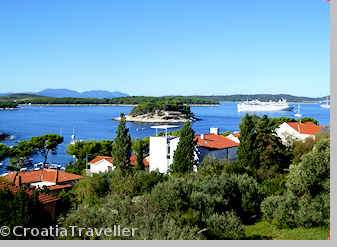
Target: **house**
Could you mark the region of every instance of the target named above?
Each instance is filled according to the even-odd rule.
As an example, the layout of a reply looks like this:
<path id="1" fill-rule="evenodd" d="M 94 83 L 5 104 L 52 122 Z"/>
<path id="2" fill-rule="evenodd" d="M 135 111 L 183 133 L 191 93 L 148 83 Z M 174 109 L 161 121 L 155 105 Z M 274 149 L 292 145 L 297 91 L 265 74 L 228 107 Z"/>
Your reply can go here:
<path id="1" fill-rule="evenodd" d="M 56 169 L 50 169 L 44 168 L 37 170 L 31 170 L 16 172 L 12 172 L 8 173 L 2 177 L 8 181 L 8 182 L 13 183 L 19 185 L 23 184 L 28 186 L 31 188 L 43 188 L 45 185 L 49 191 L 53 191 L 56 192 L 62 189 L 68 189 L 72 187 L 77 180 L 78 180 L 84 177 L 82 176 L 70 173 Z"/>
<path id="2" fill-rule="evenodd" d="M 109 171 L 112 171 L 114 168 L 112 164 L 113 158 L 109 156 L 98 156 L 89 162 L 90 168 L 90 173 L 97 173 Z"/>
<path id="3" fill-rule="evenodd" d="M 98 156 L 89 162 L 90 167 L 89 171 L 91 174 L 96 173 L 105 172 L 114 170 L 113 162 L 114 158 L 109 156 Z M 130 158 L 130 165 L 132 166 L 136 166 L 137 164 L 137 157 L 134 153 Z M 149 166 L 149 157 L 145 157 L 143 161 L 145 168 L 145 170 L 147 170 Z"/>
<path id="4" fill-rule="evenodd" d="M 56 213 L 57 206 L 57 202 L 61 199 L 55 196 L 40 192 L 38 192 L 38 200 L 41 204 L 44 210 L 51 216 L 51 220 L 56 223 L 56 217 L 57 211 Z M 15 194 L 20 190 L 19 179 L 18 181 L 17 179 L 16 184 L 11 184 L 4 182 L 0 183 L 0 189 L 3 190 L 6 188 L 12 193 Z M 30 196 L 32 196 L 34 191 L 30 189 L 26 189 L 26 193 Z"/>
<path id="5" fill-rule="evenodd" d="M 288 144 L 295 140 L 299 140 L 303 141 L 307 138 L 310 137 L 315 138 L 315 136 L 318 132 L 322 131 L 325 127 L 323 126 L 319 126 L 315 124 L 312 122 L 298 123 L 300 122 L 285 122 L 280 125 L 275 131 L 276 131 L 277 136 L 279 136 L 284 144 Z"/>
<path id="6" fill-rule="evenodd" d="M 234 160 L 236 159 L 236 152 L 240 142 L 238 138 L 238 134 L 237 133 L 226 136 L 220 135 L 217 128 L 210 128 L 210 134 L 201 134 L 196 136 L 195 140 L 197 140 L 197 144 L 199 152 L 199 159 L 202 163 L 205 158 L 209 155 L 213 158 L 221 159 Z"/>
<path id="7" fill-rule="evenodd" d="M 173 156 L 176 149 L 178 145 L 179 141 L 180 138 L 176 136 L 169 136 L 165 135 L 167 136 L 151 136 L 149 142 L 150 158 L 149 162 L 150 160 L 149 170 L 152 171 L 157 170 L 157 168 L 160 173 L 167 173 L 171 164 L 173 163 Z"/>

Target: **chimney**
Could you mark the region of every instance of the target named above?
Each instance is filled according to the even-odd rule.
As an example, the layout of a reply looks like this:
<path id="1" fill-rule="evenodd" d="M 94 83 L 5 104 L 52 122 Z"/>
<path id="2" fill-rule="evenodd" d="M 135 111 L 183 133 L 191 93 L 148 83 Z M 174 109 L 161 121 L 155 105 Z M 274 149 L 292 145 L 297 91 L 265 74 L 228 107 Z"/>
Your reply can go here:
<path id="1" fill-rule="evenodd" d="M 219 129 L 217 128 L 210 128 L 210 134 L 213 134 L 218 135 L 219 133 Z"/>
<path id="2" fill-rule="evenodd" d="M 15 185 L 20 186 L 22 185 L 22 180 L 20 175 L 18 175 L 17 177 L 16 175 L 15 184 Z"/>
<path id="3" fill-rule="evenodd" d="M 57 185 L 58 181 L 59 173 L 59 169 L 57 169 L 56 176 L 56 180 L 55 182 Z"/>
<path id="4" fill-rule="evenodd" d="M 201 134 L 201 140 L 202 140 L 206 139 L 204 138 L 204 134 Z"/>

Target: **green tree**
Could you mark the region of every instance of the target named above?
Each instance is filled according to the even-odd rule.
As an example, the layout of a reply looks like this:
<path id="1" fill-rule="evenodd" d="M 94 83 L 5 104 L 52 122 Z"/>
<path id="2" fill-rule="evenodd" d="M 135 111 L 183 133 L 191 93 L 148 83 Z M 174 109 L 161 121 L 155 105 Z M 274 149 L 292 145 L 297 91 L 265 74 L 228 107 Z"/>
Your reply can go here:
<path id="1" fill-rule="evenodd" d="M 256 132 L 255 128 L 257 120 L 257 116 L 251 115 L 246 114 L 242 119 L 239 125 L 240 130 L 239 141 L 240 139 L 240 144 L 237 150 L 237 161 L 240 165 L 246 169 L 249 174 L 253 174 L 256 166 L 259 161 L 259 154 L 257 150 L 256 143 Z"/>
<path id="2" fill-rule="evenodd" d="M 256 177 L 259 182 L 275 178 L 280 174 L 284 173 L 289 166 L 292 156 L 291 150 L 289 148 L 282 144 L 281 140 L 276 134 L 275 130 L 276 126 L 274 120 L 270 119 L 265 115 L 261 118 L 255 115 L 250 116 L 247 113 L 239 125 L 240 129 L 240 137 L 239 135 L 240 143 L 237 153 L 237 161 L 240 165 L 240 167 L 245 167 L 246 172 L 251 176 Z"/>
<path id="3" fill-rule="evenodd" d="M 323 225 L 329 225 L 330 213 L 330 145 L 329 139 L 324 139 L 315 145 L 312 151 L 304 155 L 300 163 L 291 165 L 289 169 L 289 173 L 286 184 L 287 189 L 282 195 L 269 197 L 265 199 L 261 205 L 261 209 L 265 219 L 280 228 L 304 226 L 302 227 L 309 227 Z"/>
<path id="4" fill-rule="evenodd" d="M 131 153 L 131 148 L 132 144 L 131 139 L 128 128 L 126 128 L 126 121 L 125 116 L 122 112 L 120 115 L 120 122 L 116 131 L 117 135 L 112 146 L 112 157 L 114 158 L 113 163 L 114 166 L 119 168 L 124 171 L 128 170 L 129 169 Z"/>
<path id="5" fill-rule="evenodd" d="M 30 142 L 28 141 L 22 141 L 18 143 L 18 145 L 12 147 L 9 152 L 9 156 L 11 157 L 10 162 L 10 168 L 15 170 L 19 170 L 25 166 L 26 162 L 28 162 L 30 157 L 33 153 L 34 151 Z"/>
<path id="6" fill-rule="evenodd" d="M 1 143 L 0 144 L 0 161 L 1 161 L 6 158 L 9 154 L 9 147 Z"/>
<path id="7" fill-rule="evenodd" d="M 197 162 L 195 159 L 196 143 L 194 130 L 192 129 L 190 121 L 187 121 L 183 126 L 180 131 L 180 137 L 178 145 L 176 151 L 174 152 L 173 163 L 170 168 L 171 173 L 182 174 L 187 173 L 193 171 L 193 166 L 197 164 Z"/>
<path id="8" fill-rule="evenodd" d="M 44 158 L 43 164 L 44 166 L 47 162 L 48 156 L 50 152 L 55 152 L 58 145 L 63 142 L 64 138 L 63 137 L 56 134 L 48 134 L 41 136 L 33 137 L 30 139 L 30 143 L 34 151 L 38 153 Z"/>
<path id="9" fill-rule="evenodd" d="M 134 149 L 133 149 L 135 153 L 137 158 L 136 161 L 137 161 L 136 168 L 138 170 L 144 170 L 145 166 L 144 165 L 144 160 L 143 162 L 144 157 L 145 145 L 146 145 L 142 140 L 137 138 L 136 143 L 135 141 Z"/>
<path id="10" fill-rule="evenodd" d="M 90 140 L 88 141 L 80 141 L 73 144 L 68 144 L 67 147 L 66 153 L 75 157 L 77 161 L 71 162 L 66 166 L 66 171 L 69 172 L 81 175 L 83 171 L 87 166 L 87 157 L 89 162 L 92 159 L 97 156 L 111 156 L 112 144 L 113 142 L 110 140 L 94 141 L 96 140 Z"/>

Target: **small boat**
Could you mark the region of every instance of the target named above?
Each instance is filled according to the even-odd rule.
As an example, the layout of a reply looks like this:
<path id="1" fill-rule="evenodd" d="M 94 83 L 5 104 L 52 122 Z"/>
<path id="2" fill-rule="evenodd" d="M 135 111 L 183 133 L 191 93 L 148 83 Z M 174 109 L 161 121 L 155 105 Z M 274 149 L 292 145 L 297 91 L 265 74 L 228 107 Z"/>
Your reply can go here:
<path id="1" fill-rule="evenodd" d="M 82 139 L 76 138 L 75 133 L 75 129 L 73 129 L 73 133 L 71 137 L 72 141 L 69 143 L 72 145 L 78 142 L 84 141 Z"/>
<path id="2" fill-rule="evenodd" d="M 303 115 L 301 114 L 300 113 L 300 106 L 298 103 L 298 108 L 296 113 L 293 115 L 296 117 L 300 117 Z"/>
<path id="3" fill-rule="evenodd" d="M 0 162 L 0 167 L 4 164 Z"/>
<path id="4" fill-rule="evenodd" d="M 27 171 L 27 168 L 22 168 L 21 167 L 20 172 L 23 171 Z"/>
<path id="5" fill-rule="evenodd" d="M 326 103 L 327 104 L 321 104 L 320 107 L 328 109 L 330 109 L 330 107 L 328 98 L 327 96 Z"/>

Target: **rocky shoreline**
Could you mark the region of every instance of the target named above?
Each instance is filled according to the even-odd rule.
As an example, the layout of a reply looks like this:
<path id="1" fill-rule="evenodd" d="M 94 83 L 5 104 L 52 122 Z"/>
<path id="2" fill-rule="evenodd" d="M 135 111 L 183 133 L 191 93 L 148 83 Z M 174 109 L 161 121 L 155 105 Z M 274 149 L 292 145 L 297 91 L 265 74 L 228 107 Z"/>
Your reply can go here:
<path id="1" fill-rule="evenodd" d="M 188 121 L 196 121 L 201 119 L 194 118 L 196 117 L 188 119 L 180 117 L 176 119 L 167 119 L 163 118 L 163 116 L 154 115 L 146 114 L 147 115 L 132 116 L 126 115 L 125 117 L 127 122 L 131 122 L 150 123 L 184 123 Z M 120 121 L 120 117 L 118 117 L 113 119 L 111 120 L 113 121 Z"/>

